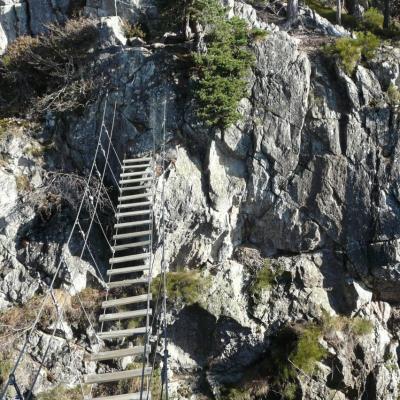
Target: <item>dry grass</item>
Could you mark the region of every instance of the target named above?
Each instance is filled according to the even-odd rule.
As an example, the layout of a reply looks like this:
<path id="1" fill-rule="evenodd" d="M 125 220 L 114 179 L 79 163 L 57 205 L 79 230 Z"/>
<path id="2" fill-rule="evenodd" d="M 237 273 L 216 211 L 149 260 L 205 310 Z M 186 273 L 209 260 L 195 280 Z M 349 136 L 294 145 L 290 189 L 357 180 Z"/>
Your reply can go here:
<path id="1" fill-rule="evenodd" d="M 48 33 L 37 37 L 25 36 L 20 37 L 9 46 L 6 53 L 2 58 L 3 68 L 0 73 L 2 111 L 3 115 L 11 115 L 27 112 L 39 114 L 49 110 L 62 112 L 84 107 L 90 99 L 94 87 L 91 63 L 94 58 L 94 53 L 90 50 L 96 46 L 98 35 L 98 29 L 95 21 L 87 18 L 80 18 L 73 20 L 69 20 L 64 26 L 56 25 L 48 25 Z"/>
<path id="2" fill-rule="evenodd" d="M 361 336 L 369 334 L 373 331 L 373 323 L 367 319 L 359 317 L 355 317 L 351 318 L 346 316 L 332 316 L 324 311 L 323 316 L 321 323 L 321 328 L 323 332 L 324 336 L 330 337 L 333 334 L 338 331 L 343 332 L 347 335 L 351 335 L 355 337 Z"/>
<path id="3" fill-rule="evenodd" d="M 79 300 L 78 295 L 72 296 L 67 292 L 60 289 L 53 290 L 55 303 L 51 296 L 39 295 L 35 296 L 23 305 L 12 307 L 0 313 L 0 343 L 3 349 L 9 346 L 16 339 L 30 328 L 36 319 L 38 311 L 43 305 L 43 311 L 38 322 L 37 328 L 43 330 L 48 329 L 52 324 L 56 322 L 58 315 L 57 305 L 59 309 L 63 309 L 65 319 L 72 324 L 78 324 L 89 325 Z M 101 297 L 97 289 L 86 288 L 79 295 L 92 323 L 95 323 L 95 316 L 100 308 Z"/>

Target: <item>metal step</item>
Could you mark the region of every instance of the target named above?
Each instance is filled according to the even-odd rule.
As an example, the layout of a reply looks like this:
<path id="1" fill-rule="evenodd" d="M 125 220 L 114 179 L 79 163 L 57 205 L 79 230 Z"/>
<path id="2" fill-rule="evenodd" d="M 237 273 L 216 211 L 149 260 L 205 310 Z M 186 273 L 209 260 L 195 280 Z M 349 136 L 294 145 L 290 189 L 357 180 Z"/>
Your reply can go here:
<path id="1" fill-rule="evenodd" d="M 127 191 L 138 190 L 143 189 L 147 189 L 152 187 L 153 185 L 151 184 L 149 185 L 144 185 L 125 187 L 120 187 L 120 192 Z"/>
<path id="2" fill-rule="evenodd" d="M 149 310 L 145 309 L 140 310 L 126 311 L 114 313 L 108 313 L 104 314 L 99 317 L 99 322 L 104 322 L 121 320 L 134 318 L 139 317 L 147 316 L 147 315 L 151 316 L 152 315 L 152 311 L 150 308 Z"/>
<path id="3" fill-rule="evenodd" d="M 128 208 L 141 207 L 149 205 L 150 206 L 152 205 L 152 201 L 147 201 L 145 202 L 132 203 L 126 204 L 121 204 L 117 205 L 117 208 L 120 209 Z"/>
<path id="4" fill-rule="evenodd" d="M 142 394 L 142 398 L 140 393 L 139 392 L 120 395 L 115 395 L 103 397 L 84 397 L 84 400 L 151 400 L 151 394 L 146 391 L 145 390 Z"/>
<path id="5" fill-rule="evenodd" d="M 134 216 L 150 214 L 152 210 L 150 209 L 145 210 L 133 211 L 118 213 L 116 214 L 116 218 L 121 218 Z"/>
<path id="6" fill-rule="evenodd" d="M 90 359 L 90 361 L 101 361 L 115 359 L 122 358 L 130 356 L 135 356 L 139 355 L 144 354 L 144 346 L 135 346 L 135 347 L 116 350 L 100 352 L 95 354 L 91 354 Z"/>
<path id="7" fill-rule="evenodd" d="M 86 375 L 84 377 L 84 382 L 88 384 L 103 383 L 116 381 L 133 378 L 142 376 L 142 368 L 138 369 L 135 369 L 123 371 L 107 373 Z M 152 373 L 152 368 L 147 366 L 144 370 L 144 375 L 147 376 Z"/>
<path id="8" fill-rule="evenodd" d="M 105 340 L 110 339 L 117 339 L 124 338 L 132 336 L 141 335 L 145 335 L 146 333 L 146 327 L 140 327 L 138 328 L 127 329 L 121 330 L 117 330 L 102 332 L 97 334 L 97 336 L 101 339 Z"/>
<path id="9" fill-rule="evenodd" d="M 114 246 L 112 248 L 114 252 L 120 251 L 121 250 L 125 250 L 131 248 L 144 247 L 151 244 L 151 242 L 150 240 L 146 240 L 146 241 L 133 242 L 131 243 Z"/>
<path id="10" fill-rule="evenodd" d="M 124 159 L 123 162 L 124 164 L 131 163 L 136 163 L 144 161 L 151 161 L 152 159 L 152 157 L 141 157 L 143 158 L 128 159 Z"/>
<path id="11" fill-rule="evenodd" d="M 134 183 L 145 182 L 153 180 L 153 177 L 146 177 L 144 178 L 129 179 L 121 180 L 120 179 L 119 184 L 122 185 L 129 183 Z"/>
<path id="12" fill-rule="evenodd" d="M 116 223 L 114 226 L 115 229 L 120 228 L 125 228 L 137 226 L 149 224 L 151 223 L 151 220 L 140 220 L 142 221 L 137 221 L 121 223 Z"/>
<path id="13" fill-rule="evenodd" d="M 110 282 L 108 283 L 108 287 L 111 289 L 123 287 L 125 287 L 137 284 L 146 284 L 149 282 L 149 278 L 147 277 L 140 277 L 142 278 L 132 279 L 127 279 L 120 281 Z"/>
<path id="14" fill-rule="evenodd" d="M 145 172 L 147 171 L 139 171 L 137 172 L 125 172 L 120 174 L 121 179 L 123 177 L 129 177 L 142 176 L 147 173 Z"/>
<path id="15" fill-rule="evenodd" d="M 123 164 L 122 169 L 136 169 L 143 168 L 151 166 L 151 163 L 147 162 L 147 163 L 138 164 L 124 165 Z"/>
<path id="16" fill-rule="evenodd" d="M 125 195 L 118 197 L 118 201 L 122 201 L 138 199 L 143 198 L 150 197 L 154 194 L 150 192 L 147 192 L 145 193 L 133 195 Z"/>
<path id="17" fill-rule="evenodd" d="M 109 259 L 109 263 L 112 264 L 122 263 L 130 261 L 139 260 L 143 260 L 149 258 L 151 253 L 142 253 L 140 254 L 135 254 L 127 256 L 115 257 Z"/>
<path id="18" fill-rule="evenodd" d="M 135 232 L 120 234 L 113 235 L 113 240 L 120 239 L 134 238 L 138 237 L 147 236 L 151 235 L 152 231 L 151 230 L 147 230 L 145 231 Z"/>
<path id="19" fill-rule="evenodd" d="M 138 272 L 143 272 L 149 270 L 149 265 L 139 265 L 141 266 L 136 266 L 120 268 L 116 268 L 107 270 L 107 274 L 108 276 L 112 276 L 126 274 Z"/>
<path id="20" fill-rule="evenodd" d="M 142 302 L 147 302 L 148 300 L 152 300 L 152 294 L 150 293 L 151 294 L 147 294 L 141 295 L 128 297 L 110 300 L 109 300 L 102 302 L 102 308 L 114 307 L 131 304 L 134 304 Z"/>

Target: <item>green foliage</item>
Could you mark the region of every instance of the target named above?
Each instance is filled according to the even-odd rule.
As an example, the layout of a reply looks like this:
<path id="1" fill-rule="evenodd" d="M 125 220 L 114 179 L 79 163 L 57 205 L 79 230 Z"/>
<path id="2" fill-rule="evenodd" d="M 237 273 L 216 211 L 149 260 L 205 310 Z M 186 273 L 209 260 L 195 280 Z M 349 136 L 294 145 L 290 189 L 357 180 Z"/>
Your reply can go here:
<path id="1" fill-rule="evenodd" d="M 335 9 L 324 4 L 318 0 L 306 0 L 305 3 L 313 10 L 323 17 L 329 20 L 331 23 L 336 24 L 336 11 Z M 345 28 L 352 29 L 358 29 L 358 23 L 357 19 L 353 16 L 342 12 L 342 23 Z"/>
<path id="2" fill-rule="evenodd" d="M 206 33 L 205 40 L 207 51 L 200 53 L 193 53 L 192 58 L 195 83 L 193 87 L 195 97 L 197 101 L 198 116 L 203 119 L 208 126 L 226 127 L 238 121 L 240 116 L 237 110 L 239 102 L 247 93 L 247 77 L 255 59 L 247 47 L 254 40 L 263 40 L 267 33 L 260 30 L 250 30 L 245 21 L 236 17 L 229 19 L 226 8 L 222 6 L 218 0 L 159 0 L 159 5 L 164 22 L 169 30 L 174 29 L 184 32 L 187 25 L 192 26 L 197 23 L 203 26 Z"/>
<path id="3" fill-rule="evenodd" d="M 246 78 L 254 61 L 254 56 L 246 48 L 250 40 L 246 22 L 235 17 L 231 19 L 221 18 L 214 22 L 213 30 L 207 37 L 207 53 L 195 54 L 193 58 L 197 72 L 198 80 L 195 93 L 199 105 L 198 114 L 210 126 L 226 127 L 238 121 L 240 116 L 237 110 L 239 101 L 247 94 L 247 83 Z"/>
<path id="4" fill-rule="evenodd" d="M 67 388 L 61 385 L 49 391 L 42 393 L 38 394 L 36 398 L 38 400 L 82 400 L 82 392 L 80 387 L 71 388 Z M 84 388 L 84 392 L 88 392 L 88 388 Z"/>
<path id="5" fill-rule="evenodd" d="M 214 0 L 192 0 L 189 4 L 187 11 L 187 17 L 203 25 L 214 25 L 218 26 L 222 21 L 226 20 L 226 9 L 220 5 L 220 3 Z"/>
<path id="6" fill-rule="evenodd" d="M 134 318 L 128 321 L 127 324 L 127 329 L 135 329 L 140 327 L 145 326 L 146 322 L 146 317 L 141 317 L 137 318 Z"/>
<path id="7" fill-rule="evenodd" d="M 251 395 L 247 389 L 239 388 L 228 388 L 222 395 L 221 400 L 252 400 L 253 397 Z"/>
<path id="8" fill-rule="evenodd" d="M 124 19 L 122 22 L 122 28 L 125 36 L 129 38 L 132 37 L 138 37 L 142 39 L 145 39 L 146 35 L 141 24 L 138 23 L 134 24 L 130 23 L 129 21 Z"/>
<path id="9" fill-rule="evenodd" d="M 355 336 L 362 336 L 367 335 L 371 333 L 373 329 L 373 324 L 370 320 L 364 319 L 360 317 L 356 317 L 351 320 L 350 324 L 351 330 Z"/>
<path id="10" fill-rule="evenodd" d="M 297 386 L 295 383 L 289 383 L 284 387 L 283 391 L 283 395 L 285 399 L 286 400 L 296 400 Z"/>
<path id="11" fill-rule="evenodd" d="M 342 16 L 342 24 L 346 29 L 359 31 L 364 30 L 368 30 L 381 38 L 392 39 L 399 39 L 400 33 L 399 25 L 395 23 L 388 29 L 383 29 L 382 26 L 383 25 L 382 14 L 376 9 L 369 11 L 371 9 L 367 9 L 363 18 L 359 19 L 352 15 L 348 14 L 343 9 Z M 306 0 L 306 4 L 324 18 L 328 19 L 331 23 L 336 24 L 336 10 L 335 3 L 327 4 L 328 2 L 317 0 Z"/>
<path id="12" fill-rule="evenodd" d="M 201 277 L 200 273 L 196 271 L 179 271 L 177 272 L 168 272 L 166 278 L 166 285 L 168 300 L 174 303 L 180 301 L 189 305 L 199 302 L 201 294 L 205 291 L 209 284 L 209 280 L 205 278 Z M 162 274 L 153 279 L 152 288 L 153 298 L 156 298 L 158 294 L 160 282 L 162 279 Z"/>
<path id="13" fill-rule="evenodd" d="M 340 38 L 336 40 L 334 44 L 329 45 L 325 47 L 326 54 L 335 55 L 339 57 L 342 66 L 345 72 L 349 75 L 351 75 L 359 62 L 360 62 L 363 57 L 366 61 L 370 59 L 374 56 L 376 50 L 380 44 L 380 40 L 373 34 L 369 32 L 366 33 L 357 31 L 356 38 Z"/>
<path id="14" fill-rule="evenodd" d="M 251 293 L 256 296 L 259 296 L 263 290 L 269 289 L 277 284 L 277 278 L 282 275 L 282 271 L 279 267 L 274 269 L 273 268 L 269 259 L 265 259 L 263 267 L 258 271 L 251 287 Z"/>
<path id="15" fill-rule="evenodd" d="M 8 379 L 10 373 L 11 373 L 13 365 L 12 361 L 7 359 L 2 355 L 0 355 L 0 384 L 1 386 L 5 384 Z"/>
<path id="16" fill-rule="evenodd" d="M 151 383 L 151 387 L 150 389 L 152 398 L 156 399 L 160 399 L 161 397 L 162 388 L 161 371 L 159 368 L 155 368 L 152 372 Z"/>
<path id="17" fill-rule="evenodd" d="M 378 8 L 370 7 L 372 8 L 367 9 L 363 15 L 363 22 L 366 28 L 370 30 L 383 28 L 383 25 L 384 17 L 380 10 L 376 9 Z"/>
<path id="18" fill-rule="evenodd" d="M 268 36 L 268 32 L 266 30 L 258 28 L 253 28 L 250 32 L 251 41 L 252 40 L 256 42 L 264 40 Z"/>
<path id="19" fill-rule="evenodd" d="M 393 84 L 390 84 L 388 90 L 387 89 L 387 94 L 389 101 L 392 106 L 399 106 L 400 104 L 400 92 L 397 86 Z"/>
<path id="20" fill-rule="evenodd" d="M 355 336 L 361 336 L 366 335 L 372 332 L 373 328 L 373 324 L 371 321 L 364 318 L 358 317 L 351 318 L 346 316 L 338 315 L 340 316 L 333 316 L 324 310 L 323 311 L 323 316 L 320 325 L 322 330 L 324 334 L 328 334 L 333 331 L 341 331 L 347 334 L 351 334 Z"/>
<path id="21" fill-rule="evenodd" d="M 220 5 L 217 1 L 213 0 L 158 0 L 160 10 L 162 17 L 162 21 L 166 30 L 183 30 L 184 26 L 187 21 L 195 21 L 203 25 L 215 24 L 218 21 L 225 18 L 225 8 Z"/>
<path id="22" fill-rule="evenodd" d="M 321 361 L 326 355 L 326 350 L 320 345 L 319 340 L 322 335 L 322 330 L 317 326 L 310 324 L 303 328 L 300 333 L 295 350 L 291 354 L 289 357 L 294 365 L 305 373 L 310 374 L 313 370 L 316 362 Z"/>

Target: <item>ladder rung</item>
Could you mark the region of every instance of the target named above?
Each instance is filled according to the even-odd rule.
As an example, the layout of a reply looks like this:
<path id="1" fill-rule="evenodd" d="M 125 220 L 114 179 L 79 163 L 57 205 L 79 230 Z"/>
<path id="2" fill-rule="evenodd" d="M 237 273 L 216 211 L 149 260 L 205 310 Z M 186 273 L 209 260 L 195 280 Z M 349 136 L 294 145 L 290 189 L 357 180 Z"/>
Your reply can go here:
<path id="1" fill-rule="evenodd" d="M 128 297 L 117 299 L 109 300 L 102 302 L 102 308 L 115 307 L 123 305 L 133 304 L 143 302 L 150 300 L 152 300 L 152 294 L 150 293 L 151 294 L 147 294 L 141 295 Z"/>
<path id="2" fill-rule="evenodd" d="M 152 314 L 152 310 L 150 309 L 142 309 L 140 310 L 126 311 L 114 313 L 108 313 L 104 314 L 99 317 L 99 322 L 103 322 L 121 320 L 134 318 L 139 317 L 147 316 L 147 315 L 151 316 Z"/>
<path id="3" fill-rule="evenodd" d="M 150 197 L 154 194 L 150 192 L 147 192 L 145 193 L 133 195 L 125 195 L 118 197 L 118 201 L 123 201 L 137 199 L 143 198 Z"/>
<path id="4" fill-rule="evenodd" d="M 127 329 L 121 330 L 117 330 L 102 332 L 97 334 L 98 337 L 105 340 L 108 339 L 115 339 L 128 337 L 138 335 L 146 334 L 146 327 L 141 327 L 137 328 Z"/>
<path id="5" fill-rule="evenodd" d="M 114 252 L 131 248 L 144 247 L 151 244 L 151 242 L 150 240 L 146 240 L 146 241 L 133 242 L 131 243 L 114 246 L 112 248 Z"/>
<path id="6" fill-rule="evenodd" d="M 119 183 L 121 185 L 129 183 L 134 183 L 145 182 L 153 180 L 153 177 L 146 177 L 144 178 L 128 179 L 124 180 L 120 180 Z"/>
<path id="7" fill-rule="evenodd" d="M 144 164 L 140 164 L 124 165 L 123 164 L 122 169 L 136 169 L 148 167 L 152 164 L 150 163 L 142 163 Z"/>
<path id="8" fill-rule="evenodd" d="M 137 284 L 146 284 L 149 282 L 149 278 L 147 277 L 141 277 L 143 278 L 132 279 L 128 279 L 120 281 L 110 282 L 108 283 L 108 287 L 111 289 L 129 286 Z"/>
<path id="9" fill-rule="evenodd" d="M 127 256 L 115 257 L 114 257 L 108 260 L 110 264 L 123 263 L 129 261 L 139 260 L 143 260 L 148 258 L 150 257 L 150 253 L 144 253 L 140 254 L 135 254 Z"/>
<path id="10" fill-rule="evenodd" d="M 151 209 L 149 209 L 145 210 L 133 211 L 118 213 L 116 214 L 116 218 L 120 218 L 133 216 L 150 214 L 151 213 Z"/>
<path id="11" fill-rule="evenodd" d="M 135 346 L 135 347 L 116 350 L 100 352 L 95 354 L 91 354 L 90 359 L 92 361 L 101 361 L 121 358 L 131 356 L 136 356 L 142 354 L 144 354 L 144 346 Z"/>
<path id="12" fill-rule="evenodd" d="M 129 163 L 135 163 L 143 161 L 150 161 L 153 159 L 150 157 L 141 157 L 143 158 L 128 159 L 124 159 L 123 162 L 124 164 Z"/>
<path id="13" fill-rule="evenodd" d="M 149 265 L 141 265 L 139 266 L 128 267 L 120 268 L 116 268 L 108 270 L 107 271 L 107 275 L 109 276 L 113 276 L 117 275 L 126 274 L 137 272 L 141 272 L 149 270 Z"/>
<path id="14" fill-rule="evenodd" d="M 84 375 L 84 379 L 85 383 L 92 384 L 99 383 L 103 383 L 116 381 L 133 378 L 142 376 L 142 368 L 138 369 L 135 369 L 123 371 L 107 373 L 99 374 Z M 144 370 L 145 376 L 150 375 L 152 371 L 152 367 L 146 367 Z"/>
<path id="15" fill-rule="evenodd" d="M 142 221 L 137 221 L 121 223 L 116 223 L 114 226 L 115 229 L 120 228 L 125 228 L 139 226 L 149 224 L 151 223 L 151 220 L 140 220 Z"/>
<path id="16" fill-rule="evenodd" d="M 147 236 L 151 235 L 152 231 L 150 230 L 145 230 L 147 231 L 134 232 L 123 234 L 119 234 L 113 235 L 113 239 L 121 239 L 134 238 L 138 237 Z"/>
<path id="17" fill-rule="evenodd" d="M 145 202 L 132 203 L 126 204 L 121 204 L 117 205 L 117 208 L 120 209 L 127 208 L 131 208 L 147 206 L 149 205 L 150 207 L 152 204 L 152 202 L 151 201 L 147 201 Z"/>
<path id="18" fill-rule="evenodd" d="M 147 172 L 145 171 L 141 171 L 137 172 L 125 172 L 120 174 L 120 177 L 129 177 L 142 176 Z"/>
<path id="19" fill-rule="evenodd" d="M 151 188 L 153 185 L 151 184 L 149 185 L 142 185 L 136 186 L 124 187 L 120 187 L 120 192 L 127 191 L 139 190 Z"/>
<path id="20" fill-rule="evenodd" d="M 139 392 L 120 395 L 114 395 L 103 397 L 94 397 L 96 398 L 90 397 L 85 397 L 84 400 L 142 400 L 151 400 L 151 394 L 146 391 L 145 390 L 142 394 L 142 398 Z"/>

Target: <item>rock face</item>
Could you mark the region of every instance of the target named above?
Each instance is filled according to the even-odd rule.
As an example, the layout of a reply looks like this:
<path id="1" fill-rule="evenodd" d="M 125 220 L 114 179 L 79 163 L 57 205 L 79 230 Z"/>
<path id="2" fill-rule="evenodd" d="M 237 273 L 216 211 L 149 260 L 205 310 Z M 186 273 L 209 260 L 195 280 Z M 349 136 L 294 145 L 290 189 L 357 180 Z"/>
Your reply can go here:
<path id="1" fill-rule="evenodd" d="M 370 329 L 359 335 L 338 329 L 327 333 L 322 344 L 328 357 L 317 364 L 311 376 L 298 376 L 297 399 L 378 400 L 398 400 L 400 376 L 398 361 L 399 336 L 400 232 L 399 166 L 399 114 L 386 95 L 389 84 L 399 84 L 399 58 L 396 49 L 386 48 L 366 66 L 359 66 L 351 79 L 338 66 L 318 53 L 311 56 L 304 52 L 300 40 L 278 30 L 252 47 L 258 61 L 249 80 L 249 96 L 240 102 L 241 122 L 223 131 L 208 129 L 197 120 L 187 96 L 188 86 L 175 52 L 181 48 L 137 42 L 133 47 L 126 46 L 118 20 L 106 18 L 103 23 L 105 37 L 99 60 L 113 87 L 108 94 L 105 121 L 111 123 L 114 103 L 116 108 L 115 147 L 119 154 L 140 154 L 160 145 L 164 111 L 167 135 L 168 167 L 158 178 L 155 210 L 157 223 L 164 206 L 167 223 L 165 247 L 167 263 L 171 271 L 181 268 L 199 269 L 211 284 L 201 294 L 199 304 L 171 308 L 169 317 L 171 390 L 177 399 L 222 398 L 226 385 L 243 386 L 249 372 L 268 362 L 276 336 L 283 327 L 324 320 L 328 314 L 331 318 L 358 317 L 370 321 Z M 25 302 L 47 285 L 67 233 L 59 221 L 71 224 L 71 214 L 55 214 L 47 224 L 38 224 L 36 209 L 18 192 L 15 176 L 24 172 L 32 182 L 42 179 L 39 162 L 23 154 L 24 139 L 13 138 L 3 143 L 2 153 L 7 154 L 6 164 L 0 163 L 0 183 L 7 191 L 7 196 L 0 194 L 0 278 L 0 309 Z M 48 122 L 45 132 L 51 135 L 59 152 L 48 157 L 46 168 L 52 165 L 67 165 L 84 173 L 90 165 L 106 98 L 101 97 L 80 115 L 71 115 Z M 80 290 L 88 283 L 97 282 L 91 260 L 74 261 L 75 248 L 63 249 L 77 273 L 76 290 Z M 265 259 L 270 260 L 276 278 L 256 295 L 251 290 L 257 272 L 264 268 Z M 61 371 L 64 366 L 78 365 L 80 372 L 90 368 L 80 357 L 73 362 L 67 357 L 54 367 L 57 383 L 75 379 Z M 265 27 L 249 4 L 234 3 L 233 12 L 250 19 L 253 26 Z M 101 16 L 113 14 L 113 2 L 87 3 L 88 11 Z M 67 326 L 52 350 L 58 355 L 70 334 Z M 24 27 L 29 34 L 42 19 L 37 18 Z M 156 244 L 154 249 L 157 271 L 162 249 Z M 52 386 L 43 375 L 38 391 Z M 31 358 L 36 362 L 35 353 L 43 348 L 32 343 Z M 58 18 L 58 14 L 43 11 L 40 18 Z M 23 248 L 17 243 L 27 236 L 30 248 Z M 273 378 L 267 373 L 261 377 L 268 387 Z M 3 32 L 13 32 L 8 24 L 0 20 Z M 330 33 L 328 25 L 325 32 L 334 35 L 347 34 L 339 30 Z M 64 276 L 58 284 L 72 285 Z M 164 185 L 165 203 L 161 204 L 161 192 Z M 38 332 L 43 342 L 47 332 Z M 15 16 L 16 5 L 10 4 Z M 5 33 L 9 39 L 16 33 Z"/>
<path id="2" fill-rule="evenodd" d="M 0 1 L 0 55 L 4 52 L 8 44 L 15 40 L 16 37 L 28 34 L 33 35 L 37 35 L 46 31 L 46 25 L 53 23 L 63 23 L 73 10 L 73 2 L 69 0 L 56 0 L 51 2 L 36 0 L 23 1 L 5 0 Z"/>

